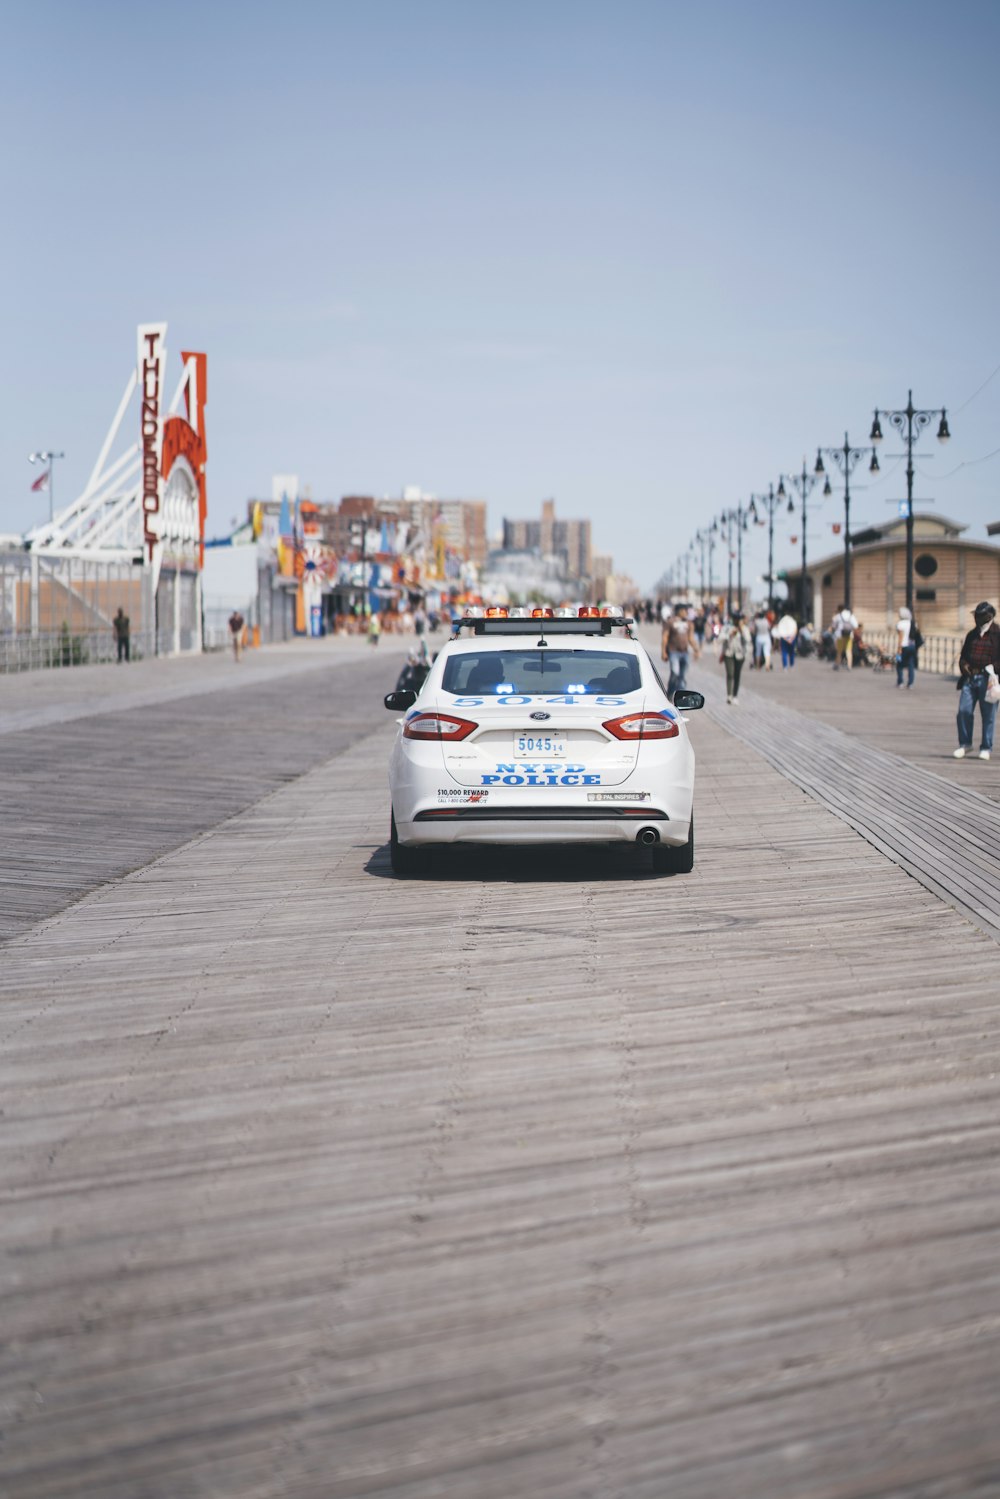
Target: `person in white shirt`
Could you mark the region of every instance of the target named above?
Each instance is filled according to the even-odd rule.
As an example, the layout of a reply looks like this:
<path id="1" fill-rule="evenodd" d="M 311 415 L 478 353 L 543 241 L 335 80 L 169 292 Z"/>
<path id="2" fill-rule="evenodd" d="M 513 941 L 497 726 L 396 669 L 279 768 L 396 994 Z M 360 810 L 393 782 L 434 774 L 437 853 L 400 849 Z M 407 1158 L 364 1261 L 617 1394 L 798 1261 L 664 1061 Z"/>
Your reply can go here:
<path id="1" fill-rule="evenodd" d="M 841 664 L 845 664 L 847 669 L 851 669 L 853 662 L 853 652 L 854 632 L 858 626 L 858 621 L 849 608 L 842 603 L 832 622 L 832 628 L 835 640 L 836 658 L 834 664 L 834 670 L 838 669 Z"/>
<path id="2" fill-rule="evenodd" d="M 775 628 L 775 632 L 779 641 L 782 659 L 782 669 L 786 670 L 795 666 L 796 642 L 798 634 L 798 625 L 794 617 L 790 613 L 786 613 L 779 620 Z"/>
<path id="3" fill-rule="evenodd" d="M 896 626 L 898 640 L 896 658 L 897 677 L 896 688 L 902 688 L 904 670 L 908 670 L 908 679 L 906 685 L 908 689 L 914 686 L 917 651 L 917 627 L 908 608 L 902 605 L 899 610 L 899 617 Z"/>

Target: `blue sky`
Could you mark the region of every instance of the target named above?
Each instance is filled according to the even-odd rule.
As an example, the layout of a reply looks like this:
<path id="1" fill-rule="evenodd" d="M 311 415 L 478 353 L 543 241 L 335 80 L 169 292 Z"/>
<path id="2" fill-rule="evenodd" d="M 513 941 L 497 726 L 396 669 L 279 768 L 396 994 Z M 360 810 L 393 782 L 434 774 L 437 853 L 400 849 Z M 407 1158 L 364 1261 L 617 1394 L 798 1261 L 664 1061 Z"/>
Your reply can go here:
<path id="1" fill-rule="evenodd" d="M 947 405 L 954 439 L 946 450 L 923 437 L 918 492 L 980 537 L 1000 508 L 1000 447 L 1000 375 L 970 400 L 1000 363 L 998 149 L 1000 7 L 993 3 L 769 4 L 441 0 L 173 5 L 8 0 L 0 74 L 5 232 L 0 241 L 0 319 L 6 356 L 0 440 L 0 530 L 18 530 L 47 514 L 47 500 L 30 494 L 32 448 L 61 447 L 57 503 L 83 487 L 127 376 L 138 321 L 167 319 L 170 346 L 209 353 L 209 530 L 221 533 L 275 472 L 297 472 L 317 499 L 420 487 L 442 495 L 486 498 L 493 528 L 554 495 L 560 515 L 590 515 L 596 547 L 649 586 L 712 517 L 844 437 L 864 441 L 874 405 Z M 888 518 L 904 481 L 883 461 L 884 482 L 854 494 L 858 521 Z M 835 550 L 836 497 L 814 512 L 810 555 Z M 785 520 L 778 530 L 778 565 L 796 557 Z M 755 532 L 749 570 L 762 570 L 767 543 Z"/>

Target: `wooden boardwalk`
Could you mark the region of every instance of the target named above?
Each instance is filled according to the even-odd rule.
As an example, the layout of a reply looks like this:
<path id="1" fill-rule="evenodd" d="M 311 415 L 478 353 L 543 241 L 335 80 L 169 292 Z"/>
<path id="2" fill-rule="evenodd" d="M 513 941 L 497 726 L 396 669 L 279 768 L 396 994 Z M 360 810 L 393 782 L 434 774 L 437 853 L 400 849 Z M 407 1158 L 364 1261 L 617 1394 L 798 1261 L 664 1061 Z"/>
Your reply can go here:
<path id="1" fill-rule="evenodd" d="M 362 640 L 337 640 L 249 654 L 237 666 L 228 654 L 0 678 L 0 785 L 4 787 L 3 849 L 0 861 L 0 940 L 25 930 L 88 891 L 137 867 L 235 814 L 277 786 L 321 762 L 384 722 L 386 715 L 377 692 L 368 689 L 397 671 L 402 651 L 389 640 L 377 663 Z"/>
<path id="2" fill-rule="evenodd" d="M 243 806 L 36 923 L 0 947 L 3 1154 L 0 1158 L 0 1490 L 7 1499 L 512 1499 L 957 1499 L 1000 1494 L 1000 1276 L 997 945 L 712 718 L 691 715 L 698 756 L 698 863 L 691 877 L 658 880 L 636 859 L 501 854 L 440 859 L 430 880 L 397 882 L 388 871 L 384 770 L 393 723 L 381 709 L 326 755 L 271 789 L 249 776 Z M 82 744 L 107 739 L 106 775 L 123 772 L 142 717 L 102 713 L 73 721 Z M 185 704 L 181 740 L 208 767 L 227 722 Z M 273 719 L 275 682 L 244 680 L 230 695 L 244 722 Z M 345 658 L 310 674 L 320 698 L 326 676 L 354 668 Z M 7 736 L 31 764 L 37 730 Z"/>
<path id="3" fill-rule="evenodd" d="M 898 757 L 957 786 L 1000 801 L 1000 738 L 996 755 L 989 763 L 971 759 L 956 762 L 951 755 L 957 744 L 956 716 L 958 699 L 954 678 L 918 672 L 913 690 L 895 688 L 895 672 L 874 671 L 869 668 L 833 671 L 831 664 L 807 657 L 788 672 L 781 672 L 780 661 L 771 672 L 744 672 L 741 694 L 747 701 L 759 698 L 804 713 L 873 748 Z M 700 666 L 709 681 L 725 684 L 722 670 L 709 655 Z M 977 718 L 976 751 L 979 746 Z"/>
<path id="4" fill-rule="evenodd" d="M 919 710 L 924 743 L 922 759 L 935 764 L 933 771 L 874 745 L 887 739 L 885 716 L 871 711 L 886 705 L 862 696 L 849 700 L 846 670 L 833 677 L 843 695 L 833 701 L 833 718 L 863 725 L 865 740 L 774 699 L 773 674 L 752 673 L 735 709 L 725 702 L 724 682 L 706 670 L 707 663 L 695 669 L 691 683 L 705 689 L 715 719 L 860 833 L 867 841 L 993 937 L 1000 940 L 1000 802 L 983 791 L 996 788 L 998 777 L 992 761 L 956 761 L 940 748 L 941 730 L 928 722 L 926 703 Z M 824 686 L 819 663 L 809 662 L 796 682 L 808 675 L 813 695 Z M 897 744 L 908 747 L 911 738 L 894 725 Z M 782 680 L 789 686 L 794 675 L 790 670 Z"/>

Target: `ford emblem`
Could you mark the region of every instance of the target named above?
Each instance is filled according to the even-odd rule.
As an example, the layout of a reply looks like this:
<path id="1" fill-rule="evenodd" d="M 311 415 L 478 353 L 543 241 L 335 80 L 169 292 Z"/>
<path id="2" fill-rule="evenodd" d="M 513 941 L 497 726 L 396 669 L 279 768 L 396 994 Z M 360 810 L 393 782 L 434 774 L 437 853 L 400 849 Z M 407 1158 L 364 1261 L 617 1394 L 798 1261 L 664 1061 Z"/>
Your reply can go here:
<path id="1" fill-rule="evenodd" d="M 547 720 L 552 716 L 548 713 L 543 711 L 537 711 L 530 714 L 530 718 L 533 720 Z"/>

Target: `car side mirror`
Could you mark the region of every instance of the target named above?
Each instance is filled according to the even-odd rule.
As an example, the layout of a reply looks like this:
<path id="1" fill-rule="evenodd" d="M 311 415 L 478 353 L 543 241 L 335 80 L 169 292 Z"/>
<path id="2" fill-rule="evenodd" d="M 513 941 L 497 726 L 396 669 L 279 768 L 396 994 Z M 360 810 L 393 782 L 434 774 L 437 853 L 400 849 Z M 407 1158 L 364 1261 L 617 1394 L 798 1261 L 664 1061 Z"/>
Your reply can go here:
<path id="1" fill-rule="evenodd" d="M 675 708 L 687 711 L 699 710 L 705 706 L 705 696 L 699 692 L 691 690 L 679 690 L 674 693 L 672 701 Z"/>
<path id="2" fill-rule="evenodd" d="M 415 704 L 417 693 L 410 688 L 389 693 L 384 699 L 384 706 L 391 711 L 403 711 Z"/>

